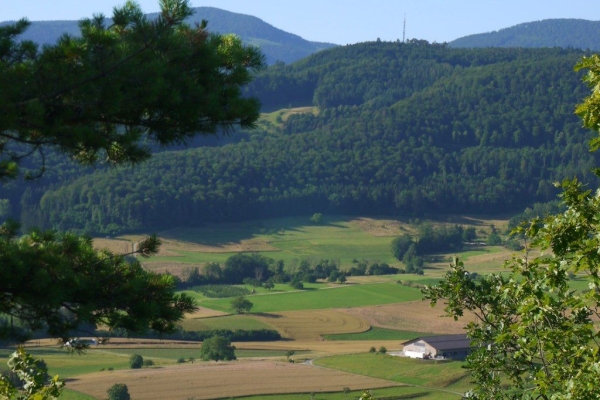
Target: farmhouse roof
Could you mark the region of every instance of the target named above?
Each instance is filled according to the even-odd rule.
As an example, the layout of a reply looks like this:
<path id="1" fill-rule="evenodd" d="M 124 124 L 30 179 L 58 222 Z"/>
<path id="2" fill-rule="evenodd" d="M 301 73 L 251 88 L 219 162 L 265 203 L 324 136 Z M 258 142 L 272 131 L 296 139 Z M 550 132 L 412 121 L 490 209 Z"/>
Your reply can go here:
<path id="1" fill-rule="evenodd" d="M 404 345 L 410 344 L 419 341 L 423 341 L 435 348 L 439 350 L 446 350 L 463 349 L 471 347 L 471 341 L 466 334 L 457 334 L 453 335 L 443 335 L 423 337 L 418 338 L 408 341 Z"/>

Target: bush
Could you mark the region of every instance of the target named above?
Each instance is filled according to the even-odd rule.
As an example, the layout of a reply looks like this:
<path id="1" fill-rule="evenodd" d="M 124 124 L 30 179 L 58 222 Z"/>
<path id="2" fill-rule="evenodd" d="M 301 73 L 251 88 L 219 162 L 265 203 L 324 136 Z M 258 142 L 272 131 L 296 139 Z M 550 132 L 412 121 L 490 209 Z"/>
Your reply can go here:
<path id="1" fill-rule="evenodd" d="M 130 358 L 129 363 L 131 369 L 138 369 L 142 368 L 144 361 L 142 356 L 137 354 L 133 354 Z"/>
<path id="2" fill-rule="evenodd" d="M 488 237 L 486 241 L 486 244 L 489 245 L 500 245 L 502 244 L 502 240 L 498 234 L 497 232 L 492 232 Z"/>
<path id="3" fill-rule="evenodd" d="M 504 245 L 507 248 L 514 251 L 518 251 L 523 250 L 524 246 L 517 240 L 513 239 L 506 241 Z"/>
<path id="4" fill-rule="evenodd" d="M 386 354 L 387 352 L 387 348 L 383 346 L 380 347 L 378 352 L 381 354 Z"/>
<path id="5" fill-rule="evenodd" d="M 114 384 L 114 385 L 110 387 L 107 391 L 108 396 L 108 400 L 130 400 L 130 396 L 128 392 L 128 387 L 124 384 Z"/>
<path id="6" fill-rule="evenodd" d="M 314 213 L 310 219 L 311 222 L 316 225 L 319 225 L 323 223 L 323 215 L 320 213 Z"/>
<path id="7" fill-rule="evenodd" d="M 372 346 L 369 350 L 369 353 L 376 353 L 376 351 L 377 351 L 375 347 Z"/>
<path id="8" fill-rule="evenodd" d="M 150 359 L 147 359 L 143 360 L 143 366 L 145 367 L 149 367 L 154 366 L 154 361 Z"/>
<path id="9" fill-rule="evenodd" d="M 303 284 L 300 280 L 296 279 L 295 279 L 290 282 L 290 286 L 295 289 L 300 290 L 304 289 L 304 286 Z"/>
<path id="10" fill-rule="evenodd" d="M 394 257 L 400 261 L 403 259 L 404 255 L 408 250 L 410 246 L 414 244 L 411 236 L 405 233 L 403 236 L 397 237 L 392 241 L 391 246 Z"/>
<path id="11" fill-rule="evenodd" d="M 232 346 L 230 340 L 224 337 L 220 336 L 213 336 L 203 342 L 200 353 L 201 359 L 205 361 L 213 360 L 215 361 L 226 360 L 224 361 L 233 360 L 237 360 L 234 351 L 236 346 Z"/>
<path id="12" fill-rule="evenodd" d="M 231 301 L 231 306 L 237 314 L 240 314 L 249 312 L 253 306 L 253 303 L 248 300 L 244 297 L 242 296 L 238 296 L 240 297 L 237 297 Z"/>

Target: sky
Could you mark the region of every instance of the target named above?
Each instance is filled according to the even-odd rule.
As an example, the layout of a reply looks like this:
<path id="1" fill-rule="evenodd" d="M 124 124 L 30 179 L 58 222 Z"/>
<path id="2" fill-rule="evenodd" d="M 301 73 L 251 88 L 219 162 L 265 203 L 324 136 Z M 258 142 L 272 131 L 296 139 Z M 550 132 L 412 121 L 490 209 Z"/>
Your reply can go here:
<path id="1" fill-rule="evenodd" d="M 377 40 L 391 41 L 403 38 L 403 22 L 406 15 L 406 39 L 423 39 L 433 42 L 448 42 L 467 35 L 494 31 L 521 23 L 553 18 L 575 18 L 600 21 L 600 9 L 593 0 L 368 0 L 303 0 L 299 1 L 277 0 L 189 0 L 192 7 L 210 6 L 238 13 L 252 15 L 284 31 L 298 35 L 308 40 L 333 43 L 342 45 Z M 113 6 L 123 4 L 125 0 L 0 0 L 0 21 L 15 20 L 26 16 L 30 21 L 47 20 L 77 20 L 100 12 L 110 17 Z M 159 11 L 158 0 L 137 0 L 145 13 Z"/>

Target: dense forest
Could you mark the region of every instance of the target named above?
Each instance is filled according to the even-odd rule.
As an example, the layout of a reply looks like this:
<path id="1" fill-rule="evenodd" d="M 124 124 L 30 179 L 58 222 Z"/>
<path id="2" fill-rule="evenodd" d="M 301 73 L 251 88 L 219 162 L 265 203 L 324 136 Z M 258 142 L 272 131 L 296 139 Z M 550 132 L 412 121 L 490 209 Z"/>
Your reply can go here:
<path id="1" fill-rule="evenodd" d="M 62 165 L 34 183 L 14 183 L 1 187 L 0 198 L 8 199 L 13 212 L 24 224 L 105 234 L 141 230 L 157 230 L 177 226 L 314 213 L 415 215 L 472 212 L 492 214 L 521 211 L 531 204 L 555 199 L 554 181 L 575 176 L 592 183 L 591 167 L 599 163 L 587 149 L 588 134 L 574 114 L 574 107 L 589 91 L 572 68 L 585 53 L 572 49 L 460 49 L 414 40 L 407 43 L 371 42 L 325 50 L 291 65 L 276 64 L 257 77 L 246 92 L 259 98 L 268 112 L 292 106 L 314 106 L 316 111 L 278 119 L 278 124 L 263 124 L 257 131 L 232 133 L 233 142 L 173 151 L 162 151 L 144 164 L 131 168 L 107 168 L 81 173 L 56 157 L 47 160 Z"/>
<path id="2" fill-rule="evenodd" d="M 470 35 L 454 40 L 448 44 L 453 47 L 465 47 L 469 48 L 486 47 L 522 47 L 529 48 L 556 47 L 600 50 L 600 21 L 593 21 L 578 19 L 549 19 L 545 20 L 523 23 L 507 28 L 492 32 Z"/>

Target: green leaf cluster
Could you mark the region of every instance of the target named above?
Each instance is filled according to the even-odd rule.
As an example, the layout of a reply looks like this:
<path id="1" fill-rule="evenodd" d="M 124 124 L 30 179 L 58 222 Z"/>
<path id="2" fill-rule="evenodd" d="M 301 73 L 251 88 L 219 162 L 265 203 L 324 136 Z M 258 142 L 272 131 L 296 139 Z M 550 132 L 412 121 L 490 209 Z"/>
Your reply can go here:
<path id="1" fill-rule="evenodd" d="M 424 296 L 434 304 L 443 301 L 447 315 L 457 318 L 468 313 L 476 317 L 466 328 L 475 350 L 466 360 L 475 386 L 466 397 L 481 399 L 590 399 L 600 397 L 600 334 L 594 324 L 600 316 L 600 192 L 589 190 L 577 178 L 560 182 L 565 212 L 521 225 L 515 232 L 526 237 L 528 246 L 542 253 L 534 258 L 527 252 L 506 262 L 504 272 L 482 276 L 477 280 L 471 280 L 461 261 L 455 258 L 451 270 L 438 285 L 424 287 Z M 600 58 L 594 56 L 583 60 L 577 67 L 589 69 L 586 79 L 593 92 L 577 109 L 586 126 L 598 131 L 598 123 L 600 78 L 597 73 L 600 63 Z M 570 275 L 575 275 L 588 282 L 588 290 L 578 291 L 571 288 Z M 596 150 L 596 142 L 592 141 L 592 149 Z"/>

